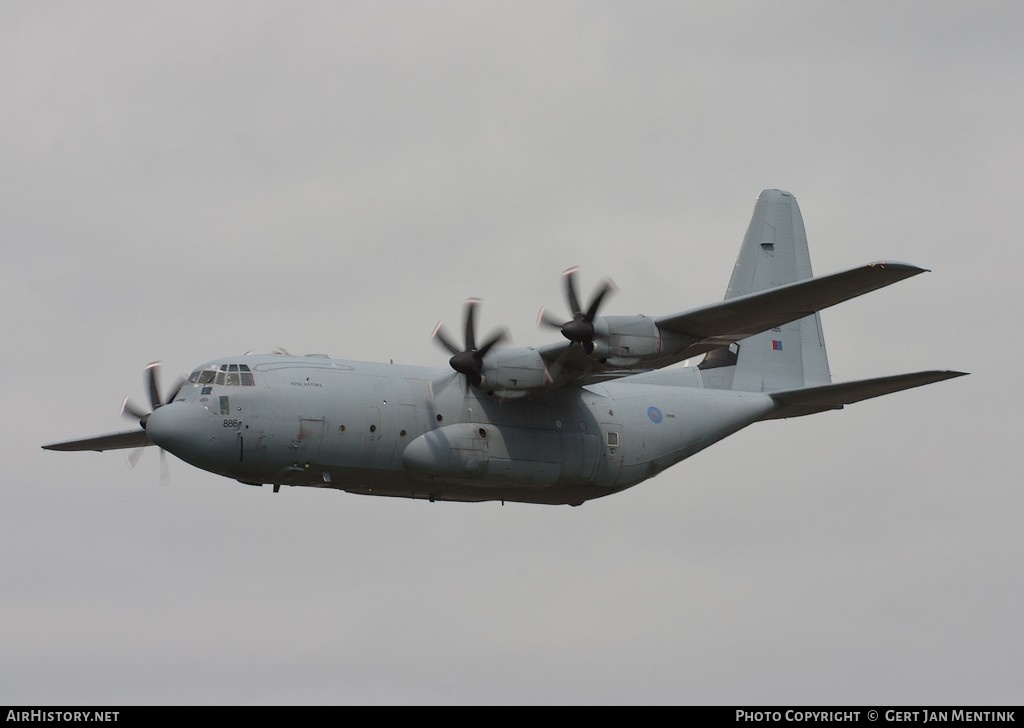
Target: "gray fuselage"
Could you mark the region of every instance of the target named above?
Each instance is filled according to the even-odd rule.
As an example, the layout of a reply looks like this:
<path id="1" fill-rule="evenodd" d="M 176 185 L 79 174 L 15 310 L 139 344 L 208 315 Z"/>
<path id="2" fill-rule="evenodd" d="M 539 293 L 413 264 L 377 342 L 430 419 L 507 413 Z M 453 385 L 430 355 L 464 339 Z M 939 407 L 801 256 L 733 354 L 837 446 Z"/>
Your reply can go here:
<path id="1" fill-rule="evenodd" d="M 327 487 L 356 493 L 458 501 L 511 501 L 578 504 L 635 485 L 762 417 L 774 407 L 771 397 L 760 393 L 704 389 L 697 368 L 681 368 L 657 379 L 671 383 L 644 383 L 643 376 L 544 393 L 542 397 L 503 399 L 465 385 L 461 377 L 441 369 L 307 357 L 272 356 L 238 356 L 213 362 L 197 370 L 172 401 L 151 414 L 147 429 L 154 442 L 194 466 L 247 483 Z M 237 375 L 201 383 L 196 375 L 243 364 L 250 373 L 243 387 Z"/>

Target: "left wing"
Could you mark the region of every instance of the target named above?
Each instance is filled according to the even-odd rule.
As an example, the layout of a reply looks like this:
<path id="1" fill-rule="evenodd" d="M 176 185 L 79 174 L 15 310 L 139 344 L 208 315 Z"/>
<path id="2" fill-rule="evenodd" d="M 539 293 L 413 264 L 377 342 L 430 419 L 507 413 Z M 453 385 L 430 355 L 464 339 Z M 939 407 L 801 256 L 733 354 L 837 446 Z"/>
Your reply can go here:
<path id="1" fill-rule="evenodd" d="M 690 342 L 672 357 L 673 361 L 680 361 L 741 340 L 812 314 L 823 309 L 927 271 L 919 267 L 903 263 L 876 262 L 842 272 L 805 280 L 725 300 L 721 302 L 682 313 L 660 317 L 655 321 L 659 329 L 684 337 Z"/>
<path id="2" fill-rule="evenodd" d="M 145 430 L 138 430 L 111 434 L 89 438 L 44 445 L 42 449 L 62 451 L 82 451 L 86 450 L 97 451 L 143 447 L 153 444 Z"/>
<path id="3" fill-rule="evenodd" d="M 537 349 L 544 360 L 554 369 L 553 386 L 562 386 L 571 382 L 587 383 L 661 368 L 729 345 L 765 331 L 797 320 L 834 305 L 927 271 L 907 263 L 875 262 L 854 269 L 779 286 L 679 313 L 653 318 L 660 347 L 657 353 L 624 366 L 607 363 L 586 355 L 580 346 L 563 343 L 552 344 Z M 617 333 L 612 329 L 607 335 L 613 340 Z"/>

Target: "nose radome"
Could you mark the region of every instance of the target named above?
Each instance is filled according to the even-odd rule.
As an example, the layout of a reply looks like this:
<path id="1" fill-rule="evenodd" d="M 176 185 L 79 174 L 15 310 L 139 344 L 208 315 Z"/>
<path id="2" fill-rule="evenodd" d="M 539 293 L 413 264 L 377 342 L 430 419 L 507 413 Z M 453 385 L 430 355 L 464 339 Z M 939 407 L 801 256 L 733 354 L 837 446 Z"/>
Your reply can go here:
<path id="1" fill-rule="evenodd" d="M 200 424 L 202 416 L 202 409 L 191 403 L 176 402 L 158 408 L 148 417 L 145 427 L 148 436 L 154 444 L 184 459 L 188 452 L 195 449 L 201 441 Z"/>

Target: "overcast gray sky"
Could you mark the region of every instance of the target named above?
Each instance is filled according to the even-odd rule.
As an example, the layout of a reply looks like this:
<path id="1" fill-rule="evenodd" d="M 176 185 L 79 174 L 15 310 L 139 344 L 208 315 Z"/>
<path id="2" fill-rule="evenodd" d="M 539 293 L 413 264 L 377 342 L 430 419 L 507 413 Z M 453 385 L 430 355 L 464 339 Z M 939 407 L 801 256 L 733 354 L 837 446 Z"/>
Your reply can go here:
<path id="1" fill-rule="evenodd" d="M 0 355 L 4 504 L 0 511 L 0 703 L 683 703 L 1020 704 L 1024 656 L 1020 466 L 1021 330 L 1024 6 L 1014 2 L 301 2 L 4 2 L 0 3 Z M 444 504 L 367 498 L 326 490 L 249 488 L 171 460 L 171 485 L 162 488 L 155 450 L 130 472 L 119 453 L 44 453 L 40 444 L 125 428 L 117 409 L 125 393 L 144 400 L 142 368 L 156 358 L 176 373 L 218 356 L 282 346 L 294 352 L 443 366 L 429 335 L 438 318 L 457 325 L 465 297 L 482 297 L 481 328 L 509 325 L 518 344 L 553 340 L 533 325 L 540 305 L 564 308 L 559 273 L 578 264 L 585 291 L 609 275 L 621 288 L 606 312 L 664 314 L 721 299 L 756 196 L 765 186 L 791 190 L 801 203 L 817 274 L 887 258 L 912 262 L 934 271 L 823 313 L 835 381 L 933 368 L 970 370 L 972 376 L 860 404 L 842 412 L 754 426 L 635 488 L 579 507 Z"/>

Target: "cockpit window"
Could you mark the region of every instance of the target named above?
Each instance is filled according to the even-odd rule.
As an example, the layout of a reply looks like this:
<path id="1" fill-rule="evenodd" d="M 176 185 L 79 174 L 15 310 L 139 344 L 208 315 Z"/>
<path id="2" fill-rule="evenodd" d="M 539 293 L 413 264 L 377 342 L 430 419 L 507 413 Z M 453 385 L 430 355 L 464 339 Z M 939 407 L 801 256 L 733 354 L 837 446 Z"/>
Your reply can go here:
<path id="1" fill-rule="evenodd" d="M 215 372 L 211 370 L 194 370 L 187 381 L 192 384 L 207 384 L 212 382 L 214 378 Z"/>
<path id="2" fill-rule="evenodd" d="M 254 376 L 247 364 L 222 364 L 210 368 L 193 371 L 187 381 L 194 385 L 204 385 L 214 383 L 225 386 L 255 386 Z"/>

